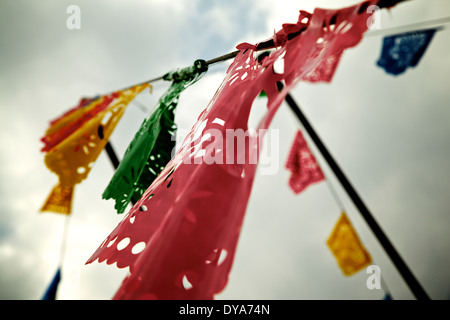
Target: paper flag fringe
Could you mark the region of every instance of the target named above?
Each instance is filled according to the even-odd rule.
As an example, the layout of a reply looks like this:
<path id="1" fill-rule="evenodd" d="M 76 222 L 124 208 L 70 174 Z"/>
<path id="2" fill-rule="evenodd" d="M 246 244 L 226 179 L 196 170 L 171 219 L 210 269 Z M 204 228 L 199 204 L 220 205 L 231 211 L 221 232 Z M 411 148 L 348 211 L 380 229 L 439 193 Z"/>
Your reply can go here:
<path id="1" fill-rule="evenodd" d="M 301 192 L 310 185 L 324 180 L 325 178 L 319 165 L 318 165 L 314 156 L 311 152 L 303 136 L 302 132 L 298 129 L 293 143 L 291 147 L 285 167 L 291 172 L 289 183 L 290 188 L 297 194 Z"/>

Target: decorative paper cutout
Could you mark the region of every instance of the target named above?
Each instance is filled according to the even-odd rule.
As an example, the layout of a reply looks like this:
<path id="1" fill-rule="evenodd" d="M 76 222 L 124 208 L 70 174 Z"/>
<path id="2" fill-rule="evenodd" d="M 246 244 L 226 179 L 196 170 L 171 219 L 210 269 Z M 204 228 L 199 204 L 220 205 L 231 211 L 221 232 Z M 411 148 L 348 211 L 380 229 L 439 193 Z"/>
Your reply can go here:
<path id="1" fill-rule="evenodd" d="M 370 264 L 372 260 L 369 254 L 364 247 L 346 214 L 343 211 L 330 236 L 327 241 L 327 245 L 335 257 L 340 268 L 345 276 L 350 276 L 356 273 Z"/>
<path id="2" fill-rule="evenodd" d="M 297 194 L 301 192 L 311 184 L 325 180 L 323 173 L 314 156 L 309 149 L 307 144 L 300 130 L 298 130 L 293 143 L 291 147 L 285 167 L 292 172 L 289 180 L 289 184 L 292 190 Z"/>
<path id="3" fill-rule="evenodd" d="M 337 10 L 316 9 L 312 16 L 308 13 L 301 10 L 299 20 L 296 26 L 288 25 L 283 25 L 283 32 L 277 33 L 275 41 L 277 43 L 284 42 L 288 35 L 297 29 L 301 35 L 286 43 L 286 49 L 285 66 L 294 73 L 286 78 L 287 84 L 298 77 L 303 80 L 311 82 L 320 82 L 318 81 L 330 82 L 343 52 L 347 48 L 352 47 L 358 44 L 362 38 L 363 33 L 368 29 L 366 23 L 370 15 L 365 11 L 359 12 L 363 4 Z M 375 4 L 379 1 L 368 1 L 369 4 Z M 286 62 L 292 62 L 294 65 L 286 65 Z M 294 50 L 290 48 L 295 46 L 299 50 Z"/>
<path id="4" fill-rule="evenodd" d="M 60 116 L 50 121 L 50 127 L 57 125 L 57 124 L 61 126 L 61 121 L 67 122 L 68 123 L 70 121 L 67 121 L 73 113 L 74 113 L 85 107 L 94 101 L 99 99 L 101 97 L 99 96 L 95 96 L 97 97 L 89 98 L 81 98 L 79 104 L 71 109 L 70 109 Z M 76 117 L 74 118 L 80 118 L 78 117 L 80 116 Z"/>
<path id="5" fill-rule="evenodd" d="M 41 211 L 49 211 L 58 213 L 67 214 L 67 215 L 71 213 L 73 195 L 74 187 L 72 186 L 68 186 L 64 187 L 59 184 L 57 184 L 52 190 L 42 208 L 41 207 Z"/>
<path id="6" fill-rule="evenodd" d="M 130 101 L 143 90 L 151 85 L 144 84 L 114 94 L 105 98 L 102 98 L 100 103 L 96 104 L 93 109 L 88 110 L 88 114 L 94 114 L 94 109 L 101 109 L 93 117 L 84 115 L 80 118 L 73 121 L 65 128 L 78 126 L 81 121 L 80 127 L 48 151 L 45 157 L 45 163 L 50 170 L 58 175 L 59 179 L 59 183 L 51 192 L 41 211 L 51 211 L 59 213 L 71 214 L 72 195 L 74 186 L 86 178 L 90 170 L 93 163 L 104 148 L 108 140 Z M 113 101 L 110 97 L 114 97 L 114 102 L 108 106 L 103 106 L 104 103 Z"/>
<path id="7" fill-rule="evenodd" d="M 259 142 L 289 90 L 300 80 L 315 81 L 329 81 L 343 50 L 358 43 L 367 27 L 366 22 L 369 15 L 357 5 L 343 10 L 329 10 L 317 9 L 309 20 L 304 22 L 305 13 L 301 12 L 298 25 L 303 31 L 293 39 L 285 31 L 287 41 L 260 62 L 256 61 L 255 45 L 243 44 L 236 47 L 241 51 L 230 66 L 224 80 L 211 101 L 201 115 L 175 156 L 118 225 L 88 260 L 87 264 L 97 260 L 109 264 L 117 263 L 118 268 L 130 267 L 131 274 L 124 280 L 113 299 L 211 299 L 225 287 L 233 260 L 257 164 L 248 160 L 258 158 Z M 246 131 L 249 114 L 253 101 L 263 91 L 268 95 L 267 112 L 259 123 L 256 132 L 248 134 L 248 151 L 236 150 L 229 140 L 222 140 L 227 129 Z M 338 25 L 352 23 L 352 27 L 339 27 L 339 31 L 330 32 L 324 31 L 323 25 L 328 26 L 333 18 Z M 284 58 L 284 71 L 277 74 L 273 72 L 273 63 Z M 329 46 L 316 45 L 319 37 L 325 37 Z M 325 58 L 333 60 L 332 68 L 320 63 Z M 278 93 L 277 82 L 285 80 L 286 86 Z M 245 158 L 244 163 L 240 164 L 235 160 Z M 229 156 L 229 150 L 238 151 Z M 368 1 L 374 4 L 378 1 Z"/>
<path id="8" fill-rule="evenodd" d="M 377 62 L 377 65 L 385 69 L 386 72 L 393 75 L 398 75 L 404 73 L 408 67 L 416 67 L 424 54 L 435 33 L 436 29 L 425 30 L 405 33 L 386 37 L 383 40 L 383 46 L 381 56 Z"/>
<path id="9" fill-rule="evenodd" d="M 47 152 L 59 143 L 70 136 L 74 132 L 84 125 L 88 121 L 94 117 L 100 112 L 106 109 L 111 102 L 118 96 L 115 92 L 111 95 L 105 96 L 89 100 L 83 99 L 80 102 L 79 106 L 72 109 L 67 112 L 61 117 L 50 122 L 50 127 L 47 129 L 46 134 L 41 140 L 45 145 L 40 151 Z"/>
<path id="10" fill-rule="evenodd" d="M 263 69 L 253 59 L 254 51 L 249 49 L 245 55 L 241 53 L 229 69 L 226 79 L 207 108 L 201 115 L 175 156 L 113 232 L 87 262 L 90 263 L 98 259 L 109 264 L 116 262 L 118 267 L 131 266 L 131 276 L 125 280 L 115 299 L 210 299 L 225 286 L 232 262 L 257 163 L 237 164 L 238 154 L 230 155 L 228 150 L 235 147 L 215 137 L 224 136 L 227 129 L 247 131 L 247 122 L 252 102 L 261 90 L 251 85 Z M 258 135 L 252 134 L 248 138 L 250 146 L 246 158 L 255 157 Z M 208 165 L 209 154 L 217 160 Z M 263 74 L 266 78 L 274 75 L 268 70 Z M 263 84 L 264 76 L 258 81 Z"/>
<path id="11" fill-rule="evenodd" d="M 123 213 L 132 198 L 136 202 L 150 185 L 171 158 L 171 154 L 175 147 L 175 136 L 176 126 L 174 120 L 174 113 L 181 92 L 201 78 L 207 70 L 207 66 L 203 60 L 198 60 L 191 66 L 180 70 L 176 70 L 165 75 L 164 79 L 173 82 L 167 91 L 160 99 L 157 106 L 152 114 L 144 121 L 127 149 L 121 162 L 109 184 L 103 194 L 104 199 L 115 199 L 115 207 L 118 213 Z"/>

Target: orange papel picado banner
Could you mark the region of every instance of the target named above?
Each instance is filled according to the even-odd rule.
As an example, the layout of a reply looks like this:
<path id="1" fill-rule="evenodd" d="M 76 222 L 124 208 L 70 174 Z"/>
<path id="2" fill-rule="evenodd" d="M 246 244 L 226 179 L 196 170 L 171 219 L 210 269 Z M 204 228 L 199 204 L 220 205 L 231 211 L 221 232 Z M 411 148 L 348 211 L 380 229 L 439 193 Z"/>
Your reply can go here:
<path id="1" fill-rule="evenodd" d="M 129 103 L 141 92 L 151 85 L 143 84 L 102 97 L 86 105 L 85 112 L 81 113 L 82 108 L 77 108 L 74 112 L 67 112 L 67 120 L 64 116 L 51 125 L 44 138 L 58 131 L 62 133 L 45 155 L 45 163 L 49 170 L 57 174 L 59 178 L 59 182 L 53 189 L 40 211 L 50 211 L 70 215 L 74 186 L 86 178 L 93 164 L 105 146 Z"/>
<path id="2" fill-rule="evenodd" d="M 340 268 L 345 276 L 351 276 L 370 264 L 372 260 L 371 257 L 363 245 L 345 212 L 342 212 L 340 217 L 327 241 L 327 245 L 335 257 Z"/>

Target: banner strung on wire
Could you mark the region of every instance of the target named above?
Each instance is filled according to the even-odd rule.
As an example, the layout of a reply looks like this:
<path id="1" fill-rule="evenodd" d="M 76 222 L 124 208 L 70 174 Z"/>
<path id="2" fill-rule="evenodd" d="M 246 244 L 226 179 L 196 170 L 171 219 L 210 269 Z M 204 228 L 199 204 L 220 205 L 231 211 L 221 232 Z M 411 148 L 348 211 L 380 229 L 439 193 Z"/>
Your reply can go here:
<path id="1" fill-rule="evenodd" d="M 158 104 L 152 113 L 143 123 L 128 147 L 120 164 L 103 194 L 104 199 L 115 199 L 115 208 L 118 213 L 123 213 L 131 200 L 138 201 L 155 178 L 159 175 L 171 158 L 175 145 L 176 126 L 174 113 L 177 106 L 180 95 L 185 89 L 199 80 L 206 72 L 208 68 L 204 60 L 197 60 L 193 66 L 178 70 L 172 71 L 164 76 L 164 80 L 172 81 L 171 86 L 159 100 Z"/>
<path id="2" fill-rule="evenodd" d="M 46 152 L 45 163 L 49 170 L 58 175 L 58 183 L 52 190 L 41 210 L 67 214 L 71 213 L 72 202 L 74 186 L 87 178 L 92 166 L 105 146 L 129 103 L 141 92 L 146 88 L 152 87 L 148 84 L 142 84 L 123 91 L 114 92 L 113 94 L 87 100 L 83 99 L 78 106 L 70 110 L 60 117 L 51 122 L 45 136 L 41 139 L 45 145 L 42 151 Z"/>
<path id="3" fill-rule="evenodd" d="M 388 73 L 394 75 L 399 75 L 404 73 L 409 68 L 416 67 L 425 53 L 437 29 L 430 29 L 405 33 L 385 37 L 383 40 L 383 46 L 380 58 L 377 62 L 377 65 L 382 68 Z"/>
<path id="4" fill-rule="evenodd" d="M 340 268 L 344 275 L 350 276 L 356 273 L 370 264 L 372 260 L 370 255 L 365 248 L 359 238 L 353 226 L 347 216 L 343 211 L 326 243 L 333 254 Z"/>
<path id="5" fill-rule="evenodd" d="M 237 47 L 240 51 L 228 69 L 224 80 L 211 101 L 192 128 L 179 150 L 124 218 L 86 262 L 104 261 L 108 264 L 116 263 L 119 268 L 130 267 L 130 275 L 125 278 L 113 299 L 211 299 L 226 286 L 256 169 L 260 142 L 285 96 L 299 81 L 320 82 L 330 82 L 343 51 L 358 44 L 367 28 L 366 22 L 370 15 L 363 9 L 370 5 L 376 5 L 380 1 L 368 1 L 358 5 L 338 10 L 316 9 L 313 14 L 301 10 L 297 24 L 284 24 L 282 30 L 276 33 L 273 40 L 277 48 L 259 62 L 256 56 L 256 45 L 245 43 Z M 224 143 L 225 130 L 248 131 L 247 123 L 253 101 L 263 90 L 267 96 L 267 111 L 260 121 L 255 131 L 247 134 L 249 149 L 238 149 L 227 139 Z M 274 62 L 284 60 L 284 69 L 282 73 L 274 73 Z M 276 85 L 280 81 L 284 81 L 285 86 L 279 93 Z"/>
<path id="6" fill-rule="evenodd" d="M 304 138 L 302 133 L 299 129 L 296 134 L 288 156 L 287 161 L 285 166 L 291 173 L 289 181 L 289 186 L 294 193 L 298 194 L 307 188 L 311 184 L 323 181 L 325 178 L 323 173 L 314 156 L 310 150 L 305 139 Z"/>
<path id="7" fill-rule="evenodd" d="M 58 268 L 51 282 L 43 295 L 41 300 L 56 300 L 56 297 L 60 281 L 61 281 L 61 270 L 62 269 Z"/>

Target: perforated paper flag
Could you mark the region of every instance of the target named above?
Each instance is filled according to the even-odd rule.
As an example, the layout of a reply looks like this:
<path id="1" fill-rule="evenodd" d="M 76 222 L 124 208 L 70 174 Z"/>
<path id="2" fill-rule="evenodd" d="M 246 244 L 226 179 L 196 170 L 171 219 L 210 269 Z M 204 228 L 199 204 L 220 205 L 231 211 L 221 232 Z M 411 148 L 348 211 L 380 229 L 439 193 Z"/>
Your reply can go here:
<path id="1" fill-rule="evenodd" d="M 317 9 L 313 15 L 302 12 L 296 26 L 296 38 L 291 36 L 291 28 L 286 28 L 276 34 L 280 46 L 259 62 L 256 59 L 256 45 L 242 44 L 237 47 L 240 51 L 229 68 L 225 78 L 212 100 L 201 114 L 175 156 L 118 225 L 86 262 L 104 261 L 108 264 L 116 263 L 119 268 L 130 267 L 130 275 L 125 278 L 113 299 L 211 299 L 225 287 L 232 264 L 256 169 L 261 140 L 281 103 L 291 88 L 299 81 L 330 81 L 338 60 L 344 49 L 355 45 L 361 40 L 369 16 L 359 5 L 341 10 L 329 10 Z M 267 96 L 267 111 L 254 131 L 247 131 L 249 114 L 253 101 L 263 90 Z M 235 147 L 234 140 L 225 139 L 227 130 L 233 133 L 242 132 L 246 143 L 244 149 Z M 278 74 L 273 72 L 274 62 L 284 59 L 284 71 Z M 278 93 L 277 81 L 284 81 L 287 85 Z M 332 31 L 327 28 L 332 20 L 335 26 Z M 321 36 L 325 39 L 327 45 L 322 45 Z M 328 60 L 323 66 L 322 59 Z M 368 1 L 374 4 L 378 1 Z"/>
<path id="2" fill-rule="evenodd" d="M 83 120 L 75 119 L 71 124 L 82 122 L 82 124 L 68 136 L 53 147 L 45 154 L 45 164 L 50 170 L 58 175 L 59 182 L 53 189 L 40 211 L 51 211 L 66 214 L 70 214 L 74 186 L 86 178 L 91 169 L 94 162 L 104 148 L 108 140 L 130 101 L 143 90 L 150 85 L 144 84 L 119 92 L 113 94 L 113 99 L 110 99 L 111 95 L 100 100 L 103 101 L 109 101 L 108 105 L 102 106 L 100 111 L 88 119 L 82 115 Z M 97 106 L 100 106 L 101 102 Z"/>
<path id="3" fill-rule="evenodd" d="M 319 182 L 324 180 L 324 175 L 314 156 L 311 152 L 303 136 L 302 132 L 298 129 L 293 143 L 289 152 L 288 158 L 285 166 L 291 173 L 289 184 L 290 188 L 297 194 L 301 192 L 311 184 Z"/>
<path id="4" fill-rule="evenodd" d="M 417 66 L 424 54 L 435 33 L 436 29 L 431 29 L 427 30 L 423 30 L 388 36 L 383 39 L 383 46 L 381 56 L 377 62 L 377 65 L 385 69 L 386 72 L 393 75 L 398 75 L 404 73 L 408 68 Z"/>
<path id="5" fill-rule="evenodd" d="M 115 200 L 115 207 L 118 213 L 123 213 L 132 199 L 138 200 L 171 158 L 172 152 L 175 147 L 175 134 L 176 126 L 174 120 L 174 112 L 177 105 L 181 92 L 197 81 L 204 75 L 208 68 L 204 60 L 197 60 L 193 66 L 171 72 L 163 78 L 173 82 L 164 95 L 160 98 L 158 104 L 153 112 L 143 123 L 128 147 L 120 164 L 103 194 L 103 199 L 109 199 L 111 198 Z"/>
<path id="6" fill-rule="evenodd" d="M 201 115 L 175 156 L 122 221 L 88 261 L 105 261 L 109 264 L 117 262 L 118 267 L 130 266 L 131 274 L 123 283 L 116 295 L 115 299 L 210 299 L 225 286 L 232 262 L 256 167 L 256 157 L 253 163 L 238 161 L 241 156 L 248 158 L 257 156 L 257 137 L 254 133 L 246 136 L 248 149 L 239 151 L 225 138 L 227 129 L 247 131 L 247 122 L 251 104 L 260 91 L 257 87 L 248 86 L 262 69 L 253 59 L 254 51 L 249 49 L 245 55 L 241 53 L 231 67 L 218 93 Z"/>
<path id="7" fill-rule="evenodd" d="M 335 257 L 338 264 L 345 276 L 350 276 L 371 264 L 372 259 L 360 240 L 356 232 L 344 211 L 342 213 L 327 241 L 327 245 Z"/>
<path id="8" fill-rule="evenodd" d="M 72 134 L 100 112 L 106 109 L 111 102 L 118 96 L 115 92 L 113 94 L 90 99 L 81 99 L 79 105 L 71 109 L 61 116 L 51 121 L 50 126 L 47 130 L 45 136 L 40 139 L 45 145 L 40 151 L 47 152 Z"/>

